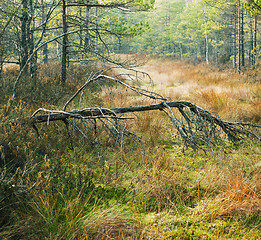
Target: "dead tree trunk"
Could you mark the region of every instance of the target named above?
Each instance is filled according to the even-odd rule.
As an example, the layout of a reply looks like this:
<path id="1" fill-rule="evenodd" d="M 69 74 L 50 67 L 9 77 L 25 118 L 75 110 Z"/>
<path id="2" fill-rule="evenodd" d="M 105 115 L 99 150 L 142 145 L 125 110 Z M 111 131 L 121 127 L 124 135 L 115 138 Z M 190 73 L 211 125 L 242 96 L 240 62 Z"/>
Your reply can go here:
<path id="1" fill-rule="evenodd" d="M 227 122 L 222 120 L 218 117 L 208 111 L 197 106 L 187 101 L 174 101 L 170 102 L 162 102 L 158 104 L 149 105 L 133 106 L 118 108 L 113 108 L 109 109 L 105 108 L 91 108 L 79 110 L 65 111 L 48 110 L 41 108 L 36 111 L 33 115 L 24 120 L 36 127 L 35 124 L 54 121 L 66 121 L 71 118 L 84 120 L 97 119 L 107 119 L 122 120 L 129 117 L 123 117 L 122 114 L 136 112 L 156 110 L 161 110 L 165 112 L 184 141 L 185 145 L 189 146 L 195 149 L 203 145 L 215 145 L 215 139 L 219 130 L 223 131 L 229 139 L 234 142 L 238 141 L 243 135 L 257 138 L 260 142 L 260 137 L 249 129 L 248 127 L 256 127 L 260 128 L 261 126 L 249 123 L 231 122 Z M 172 108 L 176 108 L 181 116 L 181 118 L 176 117 Z M 47 114 L 37 115 L 40 111 L 48 112 Z"/>
<path id="2" fill-rule="evenodd" d="M 109 131 L 116 139 L 121 139 L 127 135 L 126 123 L 123 121 L 131 117 L 122 114 L 145 111 L 158 110 L 163 111 L 169 118 L 175 128 L 184 141 L 185 146 L 189 146 L 194 149 L 201 148 L 202 145 L 209 147 L 217 145 L 218 141 L 223 139 L 222 132 L 227 136 L 229 140 L 236 142 L 244 136 L 256 137 L 260 141 L 260 137 L 249 128 L 261 127 L 250 123 L 240 123 L 226 122 L 222 120 L 216 115 L 188 101 L 178 101 L 166 102 L 167 99 L 157 93 L 138 87 L 129 85 L 128 83 L 137 84 L 146 77 L 151 85 L 152 81 L 149 75 L 144 72 L 140 72 L 133 69 L 124 69 L 124 73 L 113 76 L 109 76 L 104 73 L 111 71 L 113 67 L 90 75 L 85 84 L 83 84 L 65 104 L 62 110 L 52 110 L 41 108 L 34 112 L 32 116 L 25 119 L 12 120 L 13 123 L 20 122 L 26 122 L 33 125 L 38 132 L 36 125 L 40 123 L 56 121 L 63 121 L 68 129 L 69 123 L 85 137 L 84 131 L 87 131 L 85 122 L 82 130 L 69 119 L 78 119 L 82 123 L 89 120 L 99 120 Z M 101 107 L 81 109 L 80 104 L 85 90 L 89 83 L 98 81 L 99 80 L 104 82 L 109 81 L 122 86 L 127 89 L 142 96 L 155 100 L 161 100 L 162 102 L 157 104 L 125 107 L 117 108 L 103 108 Z M 67 106 L 79 97 L 79 110 L 66 111 Z M 46 112 L 47 114 L 38 115 L 41 112 Z"/>

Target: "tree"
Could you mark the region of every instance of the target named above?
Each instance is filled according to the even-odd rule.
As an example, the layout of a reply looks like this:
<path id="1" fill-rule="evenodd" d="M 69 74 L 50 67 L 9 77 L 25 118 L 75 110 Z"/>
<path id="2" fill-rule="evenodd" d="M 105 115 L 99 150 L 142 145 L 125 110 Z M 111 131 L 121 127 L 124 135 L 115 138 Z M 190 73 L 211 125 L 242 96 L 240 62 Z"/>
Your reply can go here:
<path id="1" fill-rule="evenodd" d="M 9 56 L 8 55 L 9 51 L 8 52 L 9 46 L 9 37 L 10 37 L 8 32 L 9 26 L 10 26 L 15 14 L 13 11 L 9 12 L 4 10 L 3 8 L 5 7 L 5 3 L 1 1 L 0 4 L 0 13 L 1 11 L 0 20 L 0 79 L 3 67 L 4 62 L 9 61 L 5 59 Z"/>
<path id="2" fill-rule="evenodd" d="M 149 49 L 147 53 L 166 56 L 173 56 L 183 58 L 188 58 L 209 60 L 218 64 L 229 63 L 232 68 L 242 68 L 242 64 L 246 65 L 244 60 L 252 54 L 257 55 L 258 49 L 254 51 L 254 11 L 250 15 L 250 10 L 246 11 L 246 1 L 241 1 L 239 6 L 238 0 L 220 1 L 207 0 L 193 1 L 177 1 L 159 1 L 155 10 L 150 15 L 151 20 L 149 23 L 151 27 L 150 32 L 146 32 L 140 37 L 134 38 L 130 43 L 134 52 Z M 252 31 L 253 45 L 248 44 L 248 39 L 250 39 L 251 32 L 249 23 L 245 20 L 249 18 L 252 20 Z M 169 27 L 164 26 L 164 19 L 169 14 L 170 18 Z M 256 36 L 257 46 L 259 46 L 260 38 L 257 25 L 257 32 Z M 140 13 L 139 17 L 145 18 Z M 172 48 L 167 47 L 172 45 Z"/>
<path id="3" fill-rule="evenodd" d="M 61 71 L 61 80 L 63 85 L 64 85 L 66 81 L 67 69 L 66 71 L 67 65 L 67 55 L 68 43 L 67 28 L 66 5 L 66 1 L 64 0 L 62 2 L 62 11 L 63 35 L 62 50 L 62 54 Z"/>
<path id="4" fill-rule="evenodd" d="M 248 0 L 245 4 L 246 8 L 247 8 L 252 11 L 256 13 L 256 14 L 260 14 L 261 12 L 261 1 L 259 0 Z"/>
<path id="5" fill-rule="evenodd" d="M 99 59 L 123 66 L 126 63 L 115 60 L 116 59 L 110 56 L 115 43 L 112 37 L 116 37 L 117 43 L 122 36 L 132 36 L 140 33 L 143 28 L 142 23 L 135 25 L 134 27 L 123 25 L 119 21 L 120 17 L 115 16 L 112 10 L 132 9 L 130 11 L 139 10 L 145 10 L 150 8 L 154 5 L 154 0 L 146 1 L 137 0 L 128 2 L 124 1 L 107 1 L 106 3 L 98 1 L 84 1 L 78 2 L 63 0 L 53 0 L 48 5 L 49 9 L 45 17 L 45 21 L 43 21 L 43 13 L 39 19 L 34 19 L 35 22 L 39 22 L 39 25 L 32 29 L 31 22 L 33 18 L 34 9 L 33 2 L 30 0 L 30 19 L 28 20 L 28 0 L 23 0 L 22 16 L 21 21 L 21 41 L 22 57 L 20 73 L 15 82 L 13 98 L 16 96 L 16 90 L 20 79 L 23 73 L 27 73 L 28 65 L 30 62 L 32 71 L 33 68 L 36 72 L 37 52 L 42 48 L 46 49 L 47 44 L 55 42 L 62 45 L 61 78 L 63 86 L 66 82 L 67 68 L 70 62 L 69 57 L 75 57 L 75 53 L 83 52 L 84 59 L 79 59 L 76 61 L 90 61 L 87 59 Z M 78 18 L 77 11 L 83 7 L 90 11 L 95 8 L 96 14 L 93 18 L 96 20 L 90 19 L 88 13 L 85 19 Z M 58 22 L 60 21 L 58 7 L 62 4 L 62 34 L 58 33 L 61 29 Z M 85 33 L 85 44 L 85 48 L 81 46 L 78 35 Z M 50 39 L 44 39 L 45 33 L 50 29 L 54 33 L 49 35 Z M 34 32 L 40 31 L 39 37 L 34 39 Z M 54 23 L 57 25 L 48 29 L 47 25 Z M 114 25 L 110 20 L 111 18 L 117 19 Z M 39 5 L 34 6 L 42 10 L 43 6 Z M 66 9 L 70 7 L 70 14 L 67 14 Z M 60 38 L 64 39 L 62 43 L 58 42 Z M 28 50 L 30 44 L 30 57 Z M 74 49 L 71 54 L 70 49 Z M 46 60 L 46 51 L 44 57 Z M 112 11 L 104 11 L 105 9 Z M 100 16 L 96 16 L 99 12 Z M 86 46 L 87 41 L 89 46 Z"/>
<path id="6" fill-rule="evenodd" d="M 28 58 L 28 29 L 30 25 L 29 23 L 28 8 L 28 0 L 22 0 L 22 7 L 21 26 L 21 60 L 20 69 L 23 69 L 24 67 L 24 74 L 27 75 L 28 73 L 28 67 L 26 64 L 26 62 Z"/>

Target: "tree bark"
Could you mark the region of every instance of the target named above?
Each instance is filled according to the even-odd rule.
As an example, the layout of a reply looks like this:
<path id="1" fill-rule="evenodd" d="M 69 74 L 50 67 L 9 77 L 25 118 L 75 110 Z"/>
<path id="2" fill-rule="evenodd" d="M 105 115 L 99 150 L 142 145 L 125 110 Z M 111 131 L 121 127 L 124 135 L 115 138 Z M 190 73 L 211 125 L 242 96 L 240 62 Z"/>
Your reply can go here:
<path id="1" fill-rule="evenodd" d="M 33 0 L 29 0 L 29 13 L 30 15 L 28 23 L 28 32 L 29 42 L 28 40 L 29 46 L 29 53 L 31 56 L 34 51 L 34 32 L 31 27 L 31 24 L 33 20 L 34 12 Z M 37 52 L 36 52 L 31 59 L 30 64 L 30 73 L 33 80 L 36 85 L 37 71 Z"/>
<path id="2" fill-rule="evenodd" d="M 28 21 L 28 0 L 22 0 L 22 7 L 21 26 L 21 59 L 20 70 L 24 68 L 23 72 L 26 76 L 28 73 L 28 66 L 26 66 L 25 65 L 28 58 L 28 37 L 27 33 Z M 25 69 L 24 67 L 25 66 Z"/>
<path id="3" fill-rule="evenodd" d="M 258 22 L 257 17 L 257 15 L 254 15 L 254 26 L 253 41 L 253 53 L 254 51 L 253 56 L 253 66 L 255 66 L 256 62 L 257 46 L 257 20 Z"/>
<path id="4" fill-rule="evenodd" d="M 252 21 L 252 17 L 253 16 L 249 15 L 249 54 L 248 56 L 249 66 L 252 66 L 253 50 L 253 30 Z"/>
<path id="5" fill-rule="evenodd" d="M 238 0 L 238 63 L 237 68 L 239 74 L 241 71 L 241 5 L 240 0 Z"/>
<path id="6" fill-rule="evenodd" d="M 183 60 L 183 54 L 182 47 L 182 43 L 180 41 L 179 43 L 180 57 L 181 60 Z"/>
<path id="7" fill-rule="evenodd" d="M 46 44 L 43 48 L 43 56 L 44 54 L 43 62 L 46 63 L 48 62 L 48 45 Z M 43 0 L 41 0 L 41 4 L 42 18 L 42 23 L 43 25 L 46 20 L 45 8 Z M 46 34 L 47 33 L 44 33 L 44 37 Z"/>
<path id="8" fill-rule="evenodd" d="M 53 111 L 54 113 L 47 114 L 34 116 L 27 119 L 29 120 L 33 123 L 40 123 L 50 121 L 64 120 L 69 117 L 79 118 L 98 117 L 107 116 L 111 115 L 127 113 L 143 111 L 156 110 L 161 110 L 165 108 L 164 104 L 160 103 L 160 104 L 147 105 L 137 106 L 132 106 L 119 108 L 105 109 L 93 109 L 73 110 L 68 112 L 62 111 Z M 171 102 L 165 103 L 170 107 L 177 107 L 183 105 L 181 104 L 186 104 L 186 105 L 190 104 L 190 102 L 182 101 L 173 101 L 175 102 Z"/>
<path id="9" fill-rule="evenodd" d="M 244 7 L 242 4 L 241 9 L 241 49 L 242 63 L 242 67 L 246 66 L 245 65 L 245 59 L 244 44 Z"/>
<path id="10" fill-rule="evenodd" d="M 208 40 L 207 31 L 207 27 L 206 12 L 206 4 L 205 2 L 204 9 L 204 16 L 205 32 L 205 59 L 207 64 L 209 63 L 208 50 Z"/>
<path id="11" fill-rule="evenodd" d="M 233 34 L 234 32 L 233 41 L 233 57 L 234 55 L 233 62 L 233 68 L 236 69 L 237 57 L 237 48 L 236 44 L 237 38 L 237 19 L 236 8 L 235 6 L 234 17 L 234 21 Z"/>
<path id="12" fill-rule="evenodd" d="M 83 43 L 83 32 L 82 28 L 83 28 L 82 24 L 80 24 L 80 30 L 79 34 L 80 38 L 79 41 L 79 45 L 80 49 L 82 49 Z M 82 10 L 80 7 L 79 12 L 80 17 L 82 20 Z"/>
<path id="13" fill-rule="evenodd" d="M 89 48 L 90 35 L 89 30 L 89 20 L 90 8 L 91 7 L 87 6 L 85 8 L 85 20 L 86 18 L 85 27 L 86 31 L 85 35 L 84 48 L 85 52 L 88 52 Z"/>
<path id="14" fill-rule="evenodd" d="M 61 84 L 64 85 L 65 85 L 67 78 L 67 50 L 68 38 L 66 32 L 67 34 L 67 29 L 66 12 L 66 4 L 65 0 L 63 0 L 62 11 L 63 29 L 63 34 L 64 34 L 63 38 L 62 55 L 61 72 Z"/>

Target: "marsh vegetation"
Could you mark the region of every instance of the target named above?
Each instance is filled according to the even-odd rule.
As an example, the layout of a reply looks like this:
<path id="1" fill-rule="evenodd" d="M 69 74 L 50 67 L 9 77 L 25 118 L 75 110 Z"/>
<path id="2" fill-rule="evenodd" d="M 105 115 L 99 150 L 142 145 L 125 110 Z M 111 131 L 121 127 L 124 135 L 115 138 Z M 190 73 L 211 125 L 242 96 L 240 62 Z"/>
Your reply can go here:
<path id="1" fill-rule="evenodd" d="M 6 239 L 166 239 L 197 239 L 232 238 L 257 239 L 260 233 L 261 187 L 260 182 L 260 141 L 243 140 L 235 144 L 225 140 L 220 146 L 207 151 L 187 149 L 182 153 L 183 141 L 164 113 L 160 111 L 135 113 L 135 118 L 125 120 L 129 131 L 134 132 L 140 139 L 127 138 L 121 146 L 113 141 L 101 125 L 90 124 L 86 139 L 75 129 L 70 129 L 71 134 L 70 138 L 63 123 L 55 122 L 39 125 L 40 138 L 30 125 L 10 124 L 9 119 L 1 114 L 1 238 Z M 141 69 L 149 72 L 154 80 L 152 89 L 171 99 L 192 101 L 220 115 L 221 118 L 232 121 L 248 121 L 260 123 L 260 82 L 252 70 L 240 75 L 229 70 L 221 70 L 201 64 L 196 65 L 173 60 L 151 59 Z M 24 77 L 22 88 L 24 98 L 15 103 L 9 114 L 13 118 L 27 116 L 42 106 L 58 110 L 81 84 L 71 80 L 63 91 L 54 80 L 57 73 L 55 64 L 40 66 L 41 85 L 32 97 L 30 90 L 32 83 Z M 82 105 L 89 106 L 94 103 L 104 106 L 123 106 L 149 104 L 155 102 L 121 89 L 123 87 L 106 85 L 101 88 L 93 85 L 82 100 Z M 1 89 L 1 103 L 5 103 L 12 92 L 11 84 L 18 70 L 10 65 L 4 72 L 4 82 Z M 81 75 L 86 76 L 91 70 L 74 66 L 72 70 L 77 68 L 76 75 L 71 75 L 80 81 Z M 0 109 L 5 110 L 6 106 L 2 104 Z"/>
<path id="2" fill-rule="evenodd" d="M 261 164 L 260 160 L 261 100 L 261 81 L 260 56 L 261 51 L 260 18 L 261 10 L 260 1 L 232 0 L 132 0 L 128 1 L 118 0 L 0 0 L 0 239 L 52 239 L 56 240 L 81 239 L 259 239 L 261 230 Z"/>

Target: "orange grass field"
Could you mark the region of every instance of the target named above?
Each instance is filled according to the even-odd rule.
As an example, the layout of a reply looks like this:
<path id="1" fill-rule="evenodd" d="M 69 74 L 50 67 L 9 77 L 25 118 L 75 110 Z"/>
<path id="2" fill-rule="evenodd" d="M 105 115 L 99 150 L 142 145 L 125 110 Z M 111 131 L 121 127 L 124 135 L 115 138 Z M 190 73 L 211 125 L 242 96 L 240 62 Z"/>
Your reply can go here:
<path id="1" fill-rule="evenodd" d="M 188 100 L 198 105 L 214 112 L 227 120 L 234 121 L 248 121 L 259 122 L 261 117 L 261 70 L 249 70 L 242 74 L 235 73 L 233 70 L 218 70 L 203 63 L 196 65 L 188 63 L 166 60 L 161 61 L 153 60 L 145 65 L 142 70 L 149 73 L 154 81 L 155 85 L 155 91 L 159 92 L 165 96 L 169 97 L 173 100 Z"/>

